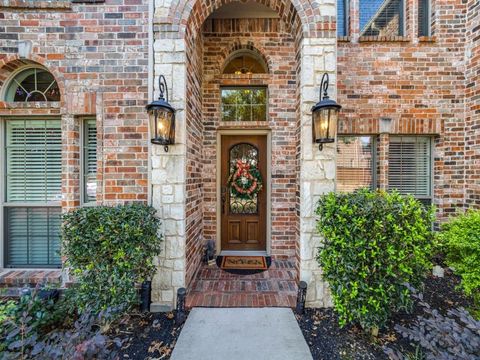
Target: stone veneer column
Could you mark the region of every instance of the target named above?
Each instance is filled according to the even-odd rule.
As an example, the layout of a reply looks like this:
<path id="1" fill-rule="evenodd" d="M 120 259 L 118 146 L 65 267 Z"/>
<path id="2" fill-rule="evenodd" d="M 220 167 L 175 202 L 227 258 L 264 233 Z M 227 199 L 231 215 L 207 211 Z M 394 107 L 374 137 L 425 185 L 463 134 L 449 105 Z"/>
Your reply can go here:
<path id="1" fill-rule="evenodd" d="M 154 70 L 155 80 L 155 98 L 158 98 L 158 75 L 164 75 L 167 81 L 171 105 L 176 109 L 176 144 L 169 147 L 169 153 L 164 152 L 163 146 L 151 145 L 151 188 L 152 205 L 157 209 L 159 217 L 162 221 L 162 232 L 164 239 L 162 252 L 158 259 L 158 271 L 152 282 L 152 303 L 154 309 L 167 309 L 172 307 L 175 303 L 176 290 L 185 286 L 185 221 L 186 217 L 185 204 L 186 144 L 185 98 L 186 94 L 186 60 L 184 39 L 155 38 L 154 46 L 155 66 Z"/>
<path id="2" fill-rule="evenodd" d="M 331 299 L 328 286 L 322 278 L 322 272 L 315 258 L 322 239 L 316 232 L 315 210 L 317 201 L 320 195 L 330 192 L 335 190 L 336 154 L 336 144 L 326 144 L 320 153 L 318 146 L 312 142 L 312 121 L 311 108 L 318 100 L 321 80 L 323 73 L 327 72 L 330 77 L 330 83 L 329 94 L 331 98 L 336 98 L 336 37 L 319 39 L 313 38 L 304 38 L 301 43 L 301 73 L 300 78 L 301 154 L 300 195 L 300 280 L 306 281 L 308 285 L 307 298 L 307 306 L 314 307 L 326 307 L 331 306 Z"/>

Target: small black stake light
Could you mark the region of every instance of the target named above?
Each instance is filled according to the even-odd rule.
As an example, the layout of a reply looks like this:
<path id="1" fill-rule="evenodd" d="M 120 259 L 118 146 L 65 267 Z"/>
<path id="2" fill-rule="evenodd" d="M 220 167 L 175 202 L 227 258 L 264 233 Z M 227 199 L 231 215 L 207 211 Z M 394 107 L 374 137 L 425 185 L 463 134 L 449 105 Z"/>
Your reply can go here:
<path id="1" fill-rule="evenodd" d="M 175 142 L 175 114 L 176 110 L 168 103 L 168 89 L 164 75 L 160 75 L 159 80 L 159 86 L 160 94 L 159 98 L 146 106 L 149 115 L 150 125 L 150 129 L 152 137 L 151 142 L 158 145 L 163 145 L 165 152 L 168 152 L 168 145 L 173 145 Z"/>
<path id="2" fill-rule="evenodd" d="M 313 141 L 319 145 L 319 150 L 323 150 L 323 144 L 328 143 L 333 143 L 335 140 L 337 125 L 338 114 L 341 106 L 333 100 L 329 99 L 328 93 L 329 81 L 329 77 L 327 73 L 324 73 L 321 83 L 320 92 L 320 97 L 319 101 L 312 109 L 312 123 Z M 323 99 L 322 96 L 322 90 L 323 92 Z"/>
<path id="3" fill-rule="evenodd" d="M 307 288 L 307 283 L 304 281 L 300 281 L 298 285 L 297 299 L 296 308 L 296 313 L 300 315 L 304 314 L 306 300 Z"/>

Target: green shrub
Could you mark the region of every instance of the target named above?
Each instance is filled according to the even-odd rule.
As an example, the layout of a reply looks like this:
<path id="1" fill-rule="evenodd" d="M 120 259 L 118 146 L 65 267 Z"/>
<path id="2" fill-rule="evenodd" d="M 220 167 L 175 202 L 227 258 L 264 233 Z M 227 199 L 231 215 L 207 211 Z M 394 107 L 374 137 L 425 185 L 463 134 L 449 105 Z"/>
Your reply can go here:
<path id="1" fill-rule="evenodd" d="M 317 259 L 330 286 L 335 307 L 341 325 L 352 322 L 358 323 L 365 329 L 375 329 L 383 326 L 392 312 L 401 309 L 410 309 L 412 302 L 406 284 L 418 285 L 431 265 L 429 258 L 432 246 L 432 232 L 433 210 L 424 208 L 422 204 L 412 197 L 404 197 L 395 192 L 390 193 L 365 189 L 353 193 L 343 194 L 331 193 L 323 196 L 319 201 L 316 213 L 319 217 L 317 227 L 324 240 L 319 250 Z"/>
<path id="2" fill-rule="evenodd" d="M 153 259 L 160 254 L 161 244 L 161 237 L 158 233 L 160 224 L 155 215 L 155 209 L 145 205 L 134 204 L 111 207 L 102 206 L 81 208 L 65 214 L 63 218 L 62 235 L 63 239 L 62 254 L 66 259 L 66 265 L 70 270 L 75 279 L 75 286 L 68 291 L 67 297 L 73 300 L 74 305 L 81 312 L 87 309 L 94 312 L 113 307 L 134 305 L 138 300 L 137 292 L 134 285 L 152 277 L 156 270 Z"/>
<path id="3" fill-rule="evenodd" d="M 475 211 L 468 211 L 464 214 L 460 214 L 447 223 L 443 224 L 440 232 L 437 237 L 441 248 L 445 254 L 447 265 L 455 270 L 453 271 L 461 277 L 461 285 L 466 295 L 470 296 L 475 300 L 476 307 L 480 307 L 480 210 Z"/>

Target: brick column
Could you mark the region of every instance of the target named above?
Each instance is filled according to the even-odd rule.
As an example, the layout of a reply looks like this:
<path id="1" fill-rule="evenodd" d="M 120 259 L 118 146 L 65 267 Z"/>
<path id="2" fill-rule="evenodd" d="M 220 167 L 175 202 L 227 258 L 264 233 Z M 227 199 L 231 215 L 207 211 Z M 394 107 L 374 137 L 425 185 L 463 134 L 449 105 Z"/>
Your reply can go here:
<path id="1" fill-rule="evenodd" d="M 72 115 L 62 115 L 62 199 L 62 210 L 67 211 L 80 206 L 80 143 L 80 131 L 79 120 Z"/>

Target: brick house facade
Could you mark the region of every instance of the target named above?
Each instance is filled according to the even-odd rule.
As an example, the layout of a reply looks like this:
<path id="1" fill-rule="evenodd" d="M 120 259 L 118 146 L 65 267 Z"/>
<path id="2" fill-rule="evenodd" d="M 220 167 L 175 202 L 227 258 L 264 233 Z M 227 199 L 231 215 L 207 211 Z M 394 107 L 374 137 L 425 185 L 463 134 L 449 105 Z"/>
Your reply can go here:
<path id="1" fill-rule="evenodd" d="M 480 7 L 476 1 L 444 0 L 390 0 L 386 5 L 398 4 L 392 18 L 376 0 L 326 1 L 300 0 L 270 0 L 239 2 L 220 0 L 168 0 L 42 1 L 0 0 L 0 105 L 2 161 L 7 167 L 14 160 L 7 155 L 17 130 L 28 132 L 28 121 L 47 119 L 60 123 L 61 159 L 60 185 L 53 189 L 61 196 L 40 202 L 10 200 L 9 188 L 2 193 L 0 268 L 26 268 L 13 264 L 8 236 L 14 237 L 14 210 L 17 206 L 55 208 L 66 211 L 79 206 L 137 201 L 150 203 L 158 209 L 165 241 L 153 287 L 153 300 L 158 306 L 172 306 L 177 288 L 190 287 L 200 267 L 205 242 L 214 241 L 218 253 L 223 250 L 221 239 L 222 199 L 220 146 L 225 136 L 268 135 L 268 153 L 266 243 L 264 251 L 275 258 L 293 260 L 297 279 L 309 283 L 308 302 L 310 306 L 330 306 L 328 291 L 314 257 L 321 240 L 315 233 L 315 199 L 325 192 L 368 186 L 386 189 L 399 188 L 437 206 L 437 218 L 441 222 L 460 209 L 480 206 L 480 49 Z M 330 93 L 343 107 L 338 127 L 338 145 L 329 144 L 321 152 L 312 141 L 310 108 L 317 102 L 321 77 L 326 71 L 330 76 Z M 170 102 L 177 110 L 176 144 L 165 153 L 163 147 L 150 144 L 146 103 L 158 95 L 157 78 L 164 74 L 170 91 Z M 18 101 L 8 97 L 13 78 L 30 68 L 53 75 L 60 93 L 58 101 Z M 224 117 L 223 90 L 266 89 L 265 117 L 232 121 Z M 242 55 L 263 65 L 264 71 L 227 72 L 227 66 Z M 11 271 L 2 278 L 12 282 L 33 272 Z M 43 268 L 30 259 L 17 257 L 31 268 Z M 85 123 L 93 119 L 96 126 L 91 138 Z M 3 187 L 14 178 L 7 173 L 0 181 Z M 17 119 L 27 119 L 22 128 L 14 124 Z M 95 182 L 85 173 L 94 168 Z M 88 161 L 94 153 L 94 167 Z"/>

